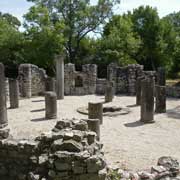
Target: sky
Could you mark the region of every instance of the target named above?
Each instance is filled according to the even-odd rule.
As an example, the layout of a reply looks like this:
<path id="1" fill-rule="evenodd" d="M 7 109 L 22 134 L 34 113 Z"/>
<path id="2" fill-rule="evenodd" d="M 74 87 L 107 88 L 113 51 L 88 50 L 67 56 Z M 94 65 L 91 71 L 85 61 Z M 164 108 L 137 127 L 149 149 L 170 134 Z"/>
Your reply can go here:
<path id="1" fill-rule="evenodd" d="M 115 13 L 117 14 L 121 14 L 138 7 L 141 5 L 149 5 L 158 9 L 158 14 L 159 12 L 160 17 L 162 17 L 170 13 L 180 11 L 180 0 L 121 0 L 121 4 L 116 8 L 115 9 Z M 15 16 L 22 22 L 23 20 L 23 14 L 27 13 L 29 8 L 32 6 L 32 3 L 28 2 L 25 0 L 0 0 L 0 12 L 7 13 L 7 12 Z M 98 0 L 92 0 L 93 4 L 94 3 Z"/>

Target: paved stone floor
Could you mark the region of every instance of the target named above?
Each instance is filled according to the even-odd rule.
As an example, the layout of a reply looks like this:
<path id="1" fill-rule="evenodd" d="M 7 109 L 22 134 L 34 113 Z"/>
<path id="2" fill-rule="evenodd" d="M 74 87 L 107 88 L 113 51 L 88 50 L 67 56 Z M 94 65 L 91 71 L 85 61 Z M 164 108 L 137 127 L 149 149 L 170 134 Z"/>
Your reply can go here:
<path id="1" fill-rule="evenodd" d="M 135 102 L 135 97 L 123 96 L 116 96 L 112 104 L 124 107 L 128 105 L 131 111 L 128 115 L 122 115 L 114 117 L 104 117 L 104 122 L 101 128 L 101 140 L 104 145 L 104 149 L 105 155 L 109 163 L 114 165 L 118 165 L 125 168 L 134 170 L 141 169 L 145 169 L 155 164 L 160 156 L 170 155 L 176 157 L 180 160 L 180 99 L 168 99 L 167 104 L 167 113 L 161 114 L 155 114 L 155 123 L 145 125 L 139 122 L 140 116 L 140 107 L 134 106 Z M 58 118 L 57 120 L 48 120 L 44 119 L 45 113 L 44 109 L 45 105 L 44 98 L 42 97 L 20 100 L 20 109 L 8 109 L 9 126 L 11 130 L 11 134 L 16 138 L 20 139 L 24 138 L 27 139 L 31 139 L 44 132 L 50 131 L 53 127 L 58 119 L 69 118 L 87 118 L 87 116 L 80 114 L 76 111 L 78 107 L 87 106 L 89 101 L 102 101 L 104 100 L 103 96 L 98 96 L 91 95 L 87 96 L 66 96 L 64 100 L 58 101 Z"/>

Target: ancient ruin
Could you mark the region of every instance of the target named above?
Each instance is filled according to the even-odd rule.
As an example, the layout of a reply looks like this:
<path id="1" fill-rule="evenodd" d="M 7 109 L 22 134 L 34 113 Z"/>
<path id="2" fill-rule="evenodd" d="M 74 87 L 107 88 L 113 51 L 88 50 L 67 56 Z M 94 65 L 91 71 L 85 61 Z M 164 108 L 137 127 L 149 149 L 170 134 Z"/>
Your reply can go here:
<path id="1" fill-rule="evenodd" d="M 179 129 L 175 128 L 178 124 L 179 112 L 173 111 L 178 101 L 174 104 L 166 96 L 170 92 L 164 83 L 165 75 L 165 71 L 160 68 L 158 72 L 144 71 L 143 66 L 137 65 L 129 65 L 126 67 L 120 67 L 115 64 L 110 64 L 107 69 L 107 79 L 102 79 L 98 78 L 97 66 L 93 64 L 82 65 L 82 71 L 77 71 L 74 64 L 64 64 L 62 56 L 56 56 L 56 78 L 47 76 L 46 71 L 31 64 L 20 64 L 18 78 L 7 80 L 4 74 L 4 65 L 0 64 L 0 133 L 0 179 L 5 180 L 86 180 L 112 180 L 115 175 L 119 178 L 137 180 L 150 179 L 155 180 L 165 178 L 170 178 L 178 179 L 179 171 L 179 160 L 168 156 L 171 149 L 179 159 L 179 151 L 175 151 L 175 146 L 178 142 L 179 136 L 171 143 L 168 138 L 172 138 L 174 133 L 178 134 Z M 154 159 L 159 157 L 158 164 L 147 171 L 150 165 L 155 165 Z M 167 132 L 163 129 L 173 128 L 173 132 L 169 130 L 169 136 L 166 136 Z M 129 166 L 138 168 L 133 171 L 128 170 Z M 153 149 L 156 144 L 160 144 L 160 148 Z M 108 165 L 110 163 L 119 165 L 119 167 Z M 124 161 L 127 161 L 127 166 L 123 168 Z M 150 148 L 152 153 L 149 158 Z M 166 139 L 170 144 L 166 144 Z M 156 123 L 148 124 L 152 122 Z"/>

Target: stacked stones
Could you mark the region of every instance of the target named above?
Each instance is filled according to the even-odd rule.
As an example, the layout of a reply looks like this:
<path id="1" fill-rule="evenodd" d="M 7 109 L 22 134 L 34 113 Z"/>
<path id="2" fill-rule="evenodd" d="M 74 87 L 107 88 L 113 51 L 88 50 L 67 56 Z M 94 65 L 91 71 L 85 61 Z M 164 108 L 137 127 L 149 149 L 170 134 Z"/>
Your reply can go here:
<path id="1" fill-rule="evenodd" d="M 9 129 L 7 128 L 8 122 L 7 114 L 6 99 L 6 94 L 5 83 L 4 66 L 1 62 L 0 64 L 0 139 L 3 139 L 8 137 L 9 135 Z"/>
<path id="2" fill-rule="evenodd" d="M 9 82 L 8 78 L 5 78 L 5 82 L 6 96 L 7 100 L 9 100 Z"/>
<path id="3" fill-rule="evenodd" d="M 18 108 L 19 106 L 19 84 L 17 79 L 9 79 L 9 90 L 10 108 L 15 109 L 13 108 Z"/>
<path id="4" fill-rule="evenodd" d="M 95 64 L 91 64 L 83 65 L 82 67 L 82 71 L 80 72 L 75 70 L 75 65 L 73 64 L 66 64 L 65 67 L 65 94 L 68 95 L 79 95 L 94 94 L 96 91 L 97 70 L 97 66 Z M 80 87 L 76 87 L 76 83 L 75 82 L 77 77 L 81 77 L 82 79 L 82 86 Z"/>
<path id="5" fill-rule="evenodd" d="M 178 180 L 180 179 L 179 172 L 180 167 L 179 166 L 179 162 L 175 158 L 167 156 L 162 156 L 164 157 L 159 158 L 157 164 L 157 165 L 151 167 L 151 169 L 144 171 L 145 170 L 141 171 L 134 172 L 121 169 L 117 169 L 117 166 L 115 169 L 113 168 L 110 169 L 110 172 L 108 176 L 108 179 L 111 179 L 111 175 L 114 173 L 115 173 L 118 180 L 122 179 L 125 180 L 133 179 L 140 180 L 146 180 L 144 179 L 153 180 L 170 180 L 170 179 L 174 180 Z"/>
<path id="6" fill-rule="evenodd" d="M 112 102 L 114 97 L 114 86 L 112 82 L 107 82 L 106 86 L 105 95 L 105 102 L 107 103 L 108 102 Z"/>
<path id="7" fill-rule="evenodd" d="M 55 83 L 56 83 L 54 78 L 50 77 L 47 77 L 45 80 L 45 91 L 51 91 L 56 92 L 56 90 Z"/>
<path id="8" fill-rule="evenodd" d="M 141 90 L 142 88 L 141 97 L 141 121 L 145 123 L 149 123 L 154 122 L 154 83 L 155 83 L 153 78 L 147 78 L 141 81 Z"/>
<path id="9" fill-rule="evenodd" d="M 45 110 L 46 108 L 45 115 L 46 119 L 56 119 L 57 117 L 57 97 L 56 93 L 51 91 L 47 91 L 46 93 L 45 91 Z"/>
<path id="10" fill-rule="evenodd" d="M 105 93 L 105 89 L 107 82 L 107 80 L 105 79 L 100 79 L 98 78 L 96 82 L 96 94 L 104 95 Z"/>
<path id="11" fill-rule="evenodd" d="M 55 56 L 56 68 L 56 87 L 57 95 L 57 99 L 64 99 L 64 56 L 60 55 L 56 55 L 58 56 Z"/>
<path id="12" fill-rule="evenodd" d="M 135 70 L 136 66 L 134 65 L 129 65 L 127 70 L 128 76 L 128 92 L 130 95 L 134 95 L 135 94 L 135 90 L 136 76 L 136 71 Z"/>
<path id="13" fill-rule="evenodd" d="M 45 82 L 47 75 L 46 76 L 46 71 L 44 69 L 40 68 L 39 67 L 35 65 L 31 65 L 32 76 L 31 77 L 31 91 L 32 95 L 43 95 L 45 87 Z"/>
<path id="14" fill-rule="evenodd" d="M 74 77 L 75 79 L 74 75 L 75 69 L 75 65 L 70 63 L 66 64 L 65 65 L 65 78 L 64 76 L 65 80 L 65 93 L 66 95 L 70 95 L 73 94 L 72 90 L 72 86 L 73 87 L 75 86 Z"/>
<path id="15" fill-rule="evenodd" d="M 96 132 L 97 136 L 97 139 L 100 140 L 100 124 L 103 124 L 103 104 L 100 102 L 96 103 L 90 102 L 88 104 L 88 116 L 89 120 L 87 122 L 90 130 Z"/>
<path id="16" fill-rule="evenodd" d="M 116 88 L 116 93 L 126 93 L 128 92 L 128 88 L 127 73 L 127 68 L 125 67 L 118 67 L 117 70 L 116 85 L 115 84 Z"/>
<path id="17" fill-rule="evenodd" d="M 21 86 L 21 93 L 22 97 L 31 98 L 32 94 L 31 87 L 32 74 L 31 69 L 31 64 L 21 64 L 19 67 L 19 78 Z"/>
<path id="18" fill-rule="evenodd" d="M 107 69 L 107 72 L 108 80 L 114 82 L 115 84 L 115 93 L 127 93 L 131 95 L 134 95 L 136 91 L 136 86 L 135 88 L 136 82 L 137 77 L 144 76 L 143 66 L 139 65 L 129 65 L 125 67 L 120 67 L 115 64 L 110 64 Z"/>
<path id="19" fill-rule="evenodd" d="M 156 104 L 155 108 L 156 106 L 155 112 L 158 113 L 165 113 L 166 111 L 166 73 L 164 68 L 160 67 L 159 69 L 158 67 L 157 78 L 157 83 L 155 91 L 156 93 Z"/>
<path id="20" fill-rule="evenodd" d="M 141 100 L 142 86 L 141 88 L 142 84 L 142 80 L 144 80 L 144 76 L 140 76 L 142 77 L 138 77 L 136 81 L 136 105 L 141 105 Z"/>
<path id="21" fill-rule="evenodd" d="M 82 72 L 88 76 L 84 79 L 83 84 L 84 82 L 84 86 L 86 93 L 84 94 L 94 94 L 96 91 L 96 87 L 97 71 L 97 65 L 93 64 L 86 64 L 88 65 L 83 65 L 82 68 Z"/>
<path id="22" fill-rule="evenodd" d="M 42 179 L 47 180 L 51 179 L 72 180 L 76 179 L 79 180 L 105 180 L 107 172 L 106 163 L 102 151 L 102 144 L 96 140 L 96 133 L 90 131 L 86 120 L 68 119 L 64 119 L 66 120 L 58 121 L 53 131 L 47 134 L 44 134 L 31 141 L 25 140 L 12 140 L 2 141 L 0 151 L 0 177 L 3 179 L 27 179 L 31 180 L 38 179 Z"/>

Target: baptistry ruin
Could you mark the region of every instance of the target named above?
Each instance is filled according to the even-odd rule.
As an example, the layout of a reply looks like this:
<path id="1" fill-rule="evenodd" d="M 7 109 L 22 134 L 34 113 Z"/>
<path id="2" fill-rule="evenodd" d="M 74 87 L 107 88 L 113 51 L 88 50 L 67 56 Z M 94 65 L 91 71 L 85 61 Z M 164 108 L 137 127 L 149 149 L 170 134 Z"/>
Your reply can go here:
<path id="1" fill-rule="evenodd" d="M 6 79 L 4 73 L 4 65 L 0 64 L 0 142 L 0 179 L 5 180 L 86 180 L 107 180 L 112 179 L 113 173 L 116 173 L 119 178 L 128 179 L 155 179 L 171 178 L 178 179 L 179 171 L 179 162 L 167 153 L 170 148 L 179 159 L 179 152 L 176 146 L 179 141 L 178 130 L 179 124 L 174 115 L 178 115 L 179 112 L 169 111 L 169 107 L 175 108 L 173 102 L 166 99 L 166 94 L 169 95 L 165 82 L 165 72 L 162 67 L 156 72 L 143 70 L 143 66 L 139 65 L 129 65 L 126 67 L 120 67 L 115 64 L 110 64 L 107 69 L 107 79 L 100 79 L 97 75 L 97 66 L 93 64 L 83 65 L 81 71 L 77 71 L 74 64 L 64 64 L 63 56 L 56 56 L 56 78 L 49 77 L 43 69 L 31 64 L 20 64 L 17 79 Z M 158 159 L 157 155 L 162 156 L 158 161 L 157 166 L 153 166 L 149 171 L 140 171 L 138 166 L 136 171 L 128 171 L 127 168 L 114 168 L 109 165 L 109 162 L 124 161 L 129 152 L 130 156 L 129 166 L 133 161 L 134 165 L 151 161 L 150 165 L 155 164 L 154 158 Z M 171 146 L 169 138 L 173 138 L 169 127 L 173 128 L 173 132 L 178 136 L 173 139 Z M 160 149 L 156 146 L 166 141 L 170 144 L 161 144 L 164 148 Z M 147 168 L 144 163 L 141 167 Z M 152 154 L 153 158 L 145 159 L 150 157 Z"/>

